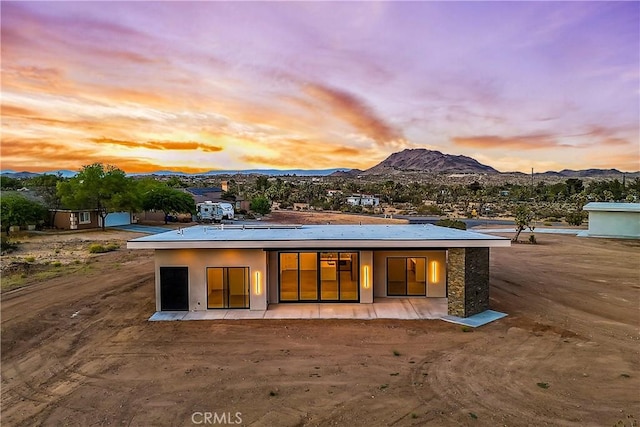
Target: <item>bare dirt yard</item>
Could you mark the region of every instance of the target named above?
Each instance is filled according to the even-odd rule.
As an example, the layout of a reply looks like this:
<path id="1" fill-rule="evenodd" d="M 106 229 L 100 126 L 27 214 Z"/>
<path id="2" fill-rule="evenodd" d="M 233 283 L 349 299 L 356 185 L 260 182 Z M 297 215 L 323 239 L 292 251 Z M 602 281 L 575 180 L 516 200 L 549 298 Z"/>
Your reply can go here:
<path id="1" fill-rule="evenodd" d="M 125 240 L 141 234 L 114 232 L 25 237 L 22 250 L 8 256 L 46 256 L 38 250 L 52 252 L 51 260 L 69 250 L 65 238 L 78 246 L 73 260 L 39 270 L 40 276 L 25 271 L 4 272 L 2 281 L 24 275 L 14 289 L 3 291 L 1 306 L 1 406 L 2 426 L 64 425 L 93 426 L 176 426 L 205 425 L 205 420 L 257 426 L 381 426 L 385 425 L 472 426 L 635 426 L 640 415 L 639 327 L 640 323 L 640 241 L 588 239 L 562 235 L 538 235 L 539 245 L 520 244 L 491 251 L 491 307 L 510 316 L 466 333 L 460 326 L 439 321 L 257 320 L 231 321 L 147 322 L 155 308 L 152 252 L 126 250 Z M 87 254 L 89 241 L 120 244 L 120 249 L 102 254 Z M 275 219 L 302 223 L 303 217 Z M 339 223 L 338 217 L 318 221 Z"/>

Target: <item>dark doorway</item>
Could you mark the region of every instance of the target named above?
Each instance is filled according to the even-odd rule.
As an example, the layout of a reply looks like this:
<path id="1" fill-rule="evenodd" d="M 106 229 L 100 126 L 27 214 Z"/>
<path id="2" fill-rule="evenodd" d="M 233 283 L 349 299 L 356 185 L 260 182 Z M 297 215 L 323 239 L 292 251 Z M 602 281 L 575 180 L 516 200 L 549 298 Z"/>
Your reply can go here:
<path id="1" fill-rule="evenodd" d="M 188 293 L 188 267 L 160 267 L 160 285 L 161 311 L 187 311 L 189 308 Z"/>

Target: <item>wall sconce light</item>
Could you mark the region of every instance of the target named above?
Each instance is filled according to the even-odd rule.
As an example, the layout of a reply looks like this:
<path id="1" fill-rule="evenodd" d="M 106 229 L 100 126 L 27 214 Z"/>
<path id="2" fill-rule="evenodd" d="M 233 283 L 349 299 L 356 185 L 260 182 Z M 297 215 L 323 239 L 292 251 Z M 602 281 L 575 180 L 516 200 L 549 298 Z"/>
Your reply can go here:
<path id="1" fill-rule="evenodd" d="M 438 270 L 438 264 L 436 261 L 432 261 L 431 266 L 432 275 L 431 280 L 432 278 L 432 283 L 436 283 L 439 281 Z"/>
<path id="2" fill-rule="evenodd" d="M 365 289 L 369 289 L 370 287 L 370 282 L 369 267 L 370 266 L 366 265 L 363 267 L 364 277 L 364 283 L 363 285 Z"/>
<path id="3" fill-rule="evenodd" d="M 255 294 L 257 295 L 261 295 L 262 291 L 261 274 L 261 272 L 260 271 L 256 271 L 254 277 L 255 275 Z"/>

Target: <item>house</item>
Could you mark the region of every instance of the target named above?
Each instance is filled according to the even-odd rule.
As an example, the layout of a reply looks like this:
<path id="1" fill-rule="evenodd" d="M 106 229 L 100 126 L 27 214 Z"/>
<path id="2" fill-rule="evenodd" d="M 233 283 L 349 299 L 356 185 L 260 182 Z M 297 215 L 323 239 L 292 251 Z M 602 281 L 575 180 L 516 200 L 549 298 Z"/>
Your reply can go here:
<path id="1" fill-rule="evenodd" d="M 588 231 L 578 234 L 584 237 L 636 238 L 640 238 L 640 203 L 614 203 L 592 202 L 585 205 L 583 209 L 589 213 Z"/>
<path id="2" fill-rule="evenodd" d="M 130 249 L 155 249 L 155 295 L 157 311 L 202 311 L 224 309 L 268 310 L 270 304 L 313 303 L 327 304 L 344 302 L 376 305 L 376 300 L 392 298 L 433 299 L 445 301 L 449 315 L 468 317 L 489 309 L 489 247 L 510 247 L 510 239 L 431 225 L 287 225 L 262 224 L 245 225 L 198 226 L 130 240 L 126 246 Z"/>
<path id="3" fill-rule="evenodd" d="M 102 228 L 102 218 L 97 209 L 60 209 L 56 210 L 50 210 L 50 213 L 53 218 L 53 227 L 57 229 L 68 230 L 78 230 L 96 228 Z M 128 212 L 112 212 L 107 214 L 105 221 L 105 227 L 125 225 L 132 223 L 132 214 Z"/>
<path id="4" fill-rule="evenodd" d="M 358 194 L 354 194 L 346 199 L 346 203 L 355 206 L 378 206 L 380 202 L 378 197 L 371 195 Z"/>
<path id="5" fill-rule="evenodd" d="M 222 200 L 221 198 L 223 190 L 219 187 L 205 187 L 201 188 L 197 187 L 190 187 L 183 190 L 192 196 L 193 196 L 195 204 L 204 202 L 209 201 L 218 202 Z"/>

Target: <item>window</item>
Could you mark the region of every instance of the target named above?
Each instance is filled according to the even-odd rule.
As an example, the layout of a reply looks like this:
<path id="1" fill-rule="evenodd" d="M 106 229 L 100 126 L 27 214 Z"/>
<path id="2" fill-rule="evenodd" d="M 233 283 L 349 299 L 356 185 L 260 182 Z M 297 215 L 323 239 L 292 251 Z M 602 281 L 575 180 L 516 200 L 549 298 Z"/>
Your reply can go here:
<path id="1" fill-rule="evenodd" d="M 422 257 L 389 257 L 387 260 L 387 294 L 390 296 L 426 296 L 426 258 Z"/>
<path id="2" fill-rule="evenodd" d="M 207 306 L 209 309 L 222 308 L 249 308 L 249 267 L 209 267 L 207 270 Z"/>
<path id="3" fill-rule="evenodd" d="M 82 224 L 87 224 L 91 223 L 91 219 L 90 212 L 80 212 L 79 215 L 79 223 Z"/>
<path id="4" fill-rule="evenodd" d="M 299 253 L 280 253 L 280 264 L 279 268 L 280 276 L 280 301 L 359 301 L 359 265 L 357 252 L 301 252 Z"/>

